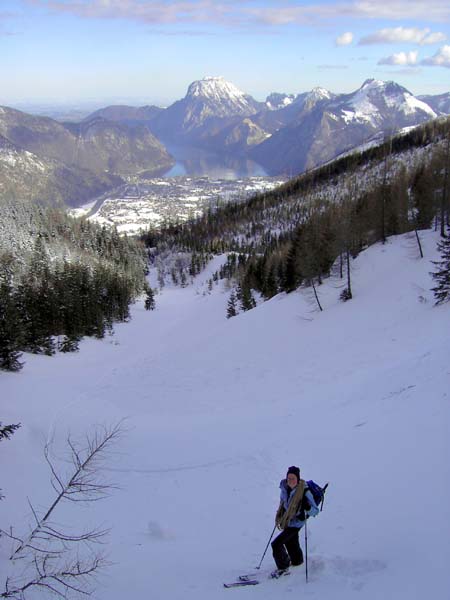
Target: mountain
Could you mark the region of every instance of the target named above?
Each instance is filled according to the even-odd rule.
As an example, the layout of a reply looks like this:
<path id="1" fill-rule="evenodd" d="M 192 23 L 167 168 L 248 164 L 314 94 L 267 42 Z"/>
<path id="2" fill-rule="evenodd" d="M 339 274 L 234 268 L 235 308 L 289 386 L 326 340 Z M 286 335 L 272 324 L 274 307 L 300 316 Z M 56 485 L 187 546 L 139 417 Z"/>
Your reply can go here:
<path id="1" fill-rule="evenodd" d="M 396 83 L 369 79 L 357 90 L 350 94 L 334 94 L 320 86 L 298 95 L 274 92 L 267 97 L 265 102 L 258 102 L 221 77 L 206 77 L 190 84 L 185 97 L 167 108 L 112 106 L 96 111 L 89 118 L 101 117 L 118 123 L 131 124 L 137 128 L 145 124 L 159 140 L 186 146 L 195 146 L 215 153 L 238 157 L 246 156 L 261 164 L 270 174 L 297 173 L 327 161 L 384 133 L 392 133 L 405 127 L 414 126 L 445 112 L 450 101 L 447 96 L 418 98 Z"/>
<path id="2" fill-rule="evenodd" d="M 419 99 L 427 104 L 438 114 L 442 115 L 446 115 L 450 114 L 450 92 L 439 95 L 426 95 L 418 96 Z"/>
<path id="3" fill-rule="evenodd" d="M 278 93 L 274 92 L 269 95 L 266 99 L 265 106 L 270 110 L 278 110 L 285 107 L 294 102 L 296 96 L 292 94 Z"/>
<path id="4" fill-rule="evenodd" d="M 206 126 L 212 129 L 228 125 L 230 119 L 237 116 L 244 117 L 257 113 L 264 105 L 255 101 L 252 97 L 240 90 L 234 85 L 221 77 L 206 77 L 201 80 L 193 82 L 189 87 L 186 95 L 183 99 L 176 102 L 154 118 L 151 124 L 152 131 L 162 139 L 172 139 L 182 137 L 192 140 L 199 136 L 200 129 L 204 131 Z"/>
<path id="5" fill-rule="evenodd" d="M 327 108 L 329 112 L 342 119 L 346 123 L 366 123 L 375 128 L 388 130 L 390 125 L 395 129 L 418 124 L 437 116 L 430 106 L 412 95 L 407 89 L 391 81 L 386 82 L 369 79 L 355 92 L 351 94 L 338 96 Z"/>
<path id="6" fill-rule="evenodd" d="M 97 118 L 81 123 L 60 123 L 50 118 L 31 115 L 8 107 L 0 107 L 1 164 L 0 177 L 2 188 L 15 195 L 53 200 L 58 199 L 73 205 L 84 202 L 121 182 L 120 176 L 134 174 L 144 170 L 156 173 L 169 168 L 173 164 L 173 160 L 162 145 L 146 127 L 130 128 L 123 124 Z"/>
<path id="7" fill-rule="evenodd" d="M 249 149 L 261 143 L 269 137 L 269 133 L 250 117 L 245 117 L 241 119 L 230 119 L 226 124 L 222 122 L 214 127 L 208 127 L 206 126 L 198 131 L 196 142 L 216 153 L 225 153 L 232 156 L 239 156 L 246 155 Z"/>
<path id="8" fill-rule="evenodd" d="M 0 135 L 0 197 L 15 198 L 22 200 L 48 202 L 55 204 L 63 203 L 73 207 L 86 203 L 86 199 L 93 198 L 122 183 L 122 179 L 115 174 L 102 172 L 98 173 L 72 165 L 68 166 L 58 160 L 41 157 L 14 144 L 4 137 Z"/>
<path id="9" fill-rule="evenodd" d="M 288 111 L 293 118 L 285 127 L 281 128 L 263 143 L 251 150 L 250 156 L 262 165 L 272 174 L 278 174 L 283 172 L 298 173 L 328 161 L 345 151 L 361 144 L 381 131 L 391 134 L 401 128 L 422 123 L 437 116 L 431 107 L 411 94 L 408 90 L 393 82 L 384 82 L 371 79 L 366 81 L 358 90 L 350 94 L 333 95 L 318 91 L 312 96 L 299 98 L 299 109 L 296 115 L 292 113 L 296 103 L 291 104 L 286 108 L 271 114 L 276 118 L 280 112 Z"/>
<path id="10" fill-rule="evenodd" d="M 145 169 L 159 170 L 164 167 L 169 168 L 172 163 L 171 158 L 158 140 L 145 128 L 137 130 L 118 123 L 99 118 L 80 123 L 60 123 L 50 118 L 34 116 L 11 108 L 2 107 L 0 111 L 0 134 L 18 146 L 44 158 L 57 160 L 66 164 L 89 169 L 95 172 L 108 170 L 117 174 L 130 174 Z"/>
<path id="11" fill-rule="evenodd" d="M 312 111 L 317 104 L 327 102 L 336 96 L 324 88 L 317 87 L 310 91 L 298 94 L 293 101 L 276 110 L 264 110 L 252 117 L 255 122 L 269 133 L 273 133 L 287 126 L 300 121 L 309 113 Z"/>
<path id="12" fill-rule="evenodd" d="M 267 110 L 267 105 L 259 112 L 253 115 L 244 117 L 236 117 L 231 124 L 216 123 L 214 129 L 207 124 L 199 131 L 198 142 L 208 146 L 216 152 L 236 153 L 240 155 L 246 155 L 253 149 L 269 138 L 275 132 L 298 120 L 305 114 L 313 109 L 316 104 L 330 99 L 332 94 L 322 88 L 316 88 L 310 92 L 299 94 L 290 102 L 281 101 L 282 108 L 278 110 L 274 108 Z M 272 100 L 277 94 L 272 94 Z M 280 94 L 282 98 L 287 96 Z"/>
<path id="13" fill-rule="evenodd" d="M 174 162 L 162 144 L 154 137 L 146 126 L 136 127 L 129 127 L 122 123 L 110 121 L 100 118 L 95 118 L 78 124 L 64 124 L 76 142 L 76 164 L 97 171 L 106 170 L 123 175 L 137 174 L 142 171 L 157 173 L 168 169 Z"/>
<path id="14" fill-rule="evenodd" d="M 165 109 L 155 106 L 148 106 L 136 107 L 124 105 L 112 105 L 97 110 L 83 119 L 83 121 L 88 122 L 95 119 L 100 118 L 110 121 L 118 122 L 130 125 L 134 125 L 151 122 L 154 117 L 161 113 Z"/>

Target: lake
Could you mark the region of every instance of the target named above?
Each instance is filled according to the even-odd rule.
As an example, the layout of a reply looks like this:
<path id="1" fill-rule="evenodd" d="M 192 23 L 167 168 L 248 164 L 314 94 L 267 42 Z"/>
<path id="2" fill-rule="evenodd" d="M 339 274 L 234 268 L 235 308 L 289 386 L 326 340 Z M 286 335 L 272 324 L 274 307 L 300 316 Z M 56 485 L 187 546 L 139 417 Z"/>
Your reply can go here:
<path id="1" fill-rule="evenodd" d="M 163 175 L 163 177 L 188 176 L 206 176 L 216 179 L 239 179 L 244 177 L 267 176 L 268 174 L 262 166 L 255 162 L 244 157 L 240 158 L 233 157 L 226 155 L 221 155 L 201 149 L 190 146 L 186 146 L 176 145 L 170 142 L 162 141 L 171 155 L 175 158 L 176 162 L 174 166 Z"/>

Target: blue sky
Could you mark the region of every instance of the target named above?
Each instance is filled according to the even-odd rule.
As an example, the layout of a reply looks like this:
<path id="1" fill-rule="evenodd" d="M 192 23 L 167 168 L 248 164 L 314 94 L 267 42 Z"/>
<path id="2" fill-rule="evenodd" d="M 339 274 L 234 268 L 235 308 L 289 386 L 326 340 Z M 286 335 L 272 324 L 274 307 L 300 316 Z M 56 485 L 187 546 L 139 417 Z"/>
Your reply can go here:
<path id="1" fill-rule="evenodd" d="M 344 0 L 340 1 L 246 0 L 195 0 L 0 0 L 0 39 L 2 83 L 0 103 L 7 104 L 40 102 L 73 104 L 87 102 L 102 104 L 118 102 L 168 104 L 184 96 L 189 83 L 206 75 L 221 75 L 261 101 L 272 91 L 299 93 L 320 85 L 334 92 L 349 92 L 356 89 L 368 78 L 397 81 L 415 94 L 436 94 L 450 91 L 450 2 L 446 0 Z"/>

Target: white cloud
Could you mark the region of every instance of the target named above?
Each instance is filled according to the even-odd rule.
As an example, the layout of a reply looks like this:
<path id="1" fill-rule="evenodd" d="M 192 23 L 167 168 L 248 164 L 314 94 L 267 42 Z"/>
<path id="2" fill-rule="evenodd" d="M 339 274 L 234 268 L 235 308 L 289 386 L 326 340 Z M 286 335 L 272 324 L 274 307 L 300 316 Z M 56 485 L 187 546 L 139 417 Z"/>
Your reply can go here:
<path id="1" fill-rule="evenodd" d="M 436 52 L 434 56 L 424 59 L 421 62 L 422 65 L 436 66 L 440 66 L 450 68 L 450 45 L 445 45 Z"/>
<path id="2" fill-rule="evenodd" d="M 447 40 L 447 35 L 441 32 L 435 32 L 437 33 L 432 33 L 430 34 L 423 40 L 422 45 L 440 43 Z"/>
<path id="3" fill-rule="evenodd" d="M 197 23 L 214 22 L 218 23 L 225 22 L 232 22 L 235 11 L 227 2 L 216 3 L 212 0 L 177 0 L 173 1 L 167 0 L 154 0 L 142 2 L 139 0 L 25 0 L 31 4 L 49 9 L 54 13 L 58 12 L 75 15 L 82 18 L 93 19 L 131 20 L 154 24 Z"/>
<path id="4" fill-rule="evenodd" d="M 255 4 L 254 0 L 242 0 L 238 3 L 227 0 L 76 0 L 23 0 L 30 4 L 48 9 L 53 13 L 64 13 L 90 19 L 123 19 L 155 24 L 194 23 L 209 23 L 232 26 L 244 25 L 277 26 L 313 23 L 325 20 L 346 19 L 379 19 L 404 20 L 406 16 L 410 19 L 425 19 L 429 21 L 446 22 L 450 21 L 450 3 L 446 0 L 391 0 L 387 2 L 380 0 L 351 0 L 332 3 L 321 1 L 308 0 L 309 4 L 297 6 L 275 0 L 267 0 L 263 6 Z"/>
<path id="5" fill-rule="evenodd" d="M 336 38 L 335 43 L 338 46 L 343 46 L 350 45 L 352 42 L 354 37 L 352 32 L 346 32 Z"/>
<path id="6" fill-rule="evenodd" d="M 357 0 L 346 5 L 351 8 L 351 16 L 358 17 L 397 20 L 404 21 L 405 18 L 412 19 L 422 19 L 435 22 L 447 22 L 450 18 L 450 5 L 448 0 L 429 0 L 425 2 L 422 0 L 390 0 L 388 3 L 383 0 Z"/>
<path id="7" fill-rule="evenodd" d="M 416 51 L 412 51 L 408 52 L 403 52 L 397 53 L 385 58 L 379 60 L 377 64 L 383 65 L 406 66 L 413 66 L 417 64 L 418 52 Z"/>
<path id="8" fill-rule="evenodd" d="M 394 28 L 387 28 L 379 30 L 372 34 L 361 38 L 358 44 L 361 45 L 390 43 L 415 43 L 421 45 L 425 45 L 437 43 L 444 41 L 448 38 L 444 33 L 440 32 L 431 33 L 429 28 L 422 29 L 416 28 L 406 28 L 401 26 Z"/>

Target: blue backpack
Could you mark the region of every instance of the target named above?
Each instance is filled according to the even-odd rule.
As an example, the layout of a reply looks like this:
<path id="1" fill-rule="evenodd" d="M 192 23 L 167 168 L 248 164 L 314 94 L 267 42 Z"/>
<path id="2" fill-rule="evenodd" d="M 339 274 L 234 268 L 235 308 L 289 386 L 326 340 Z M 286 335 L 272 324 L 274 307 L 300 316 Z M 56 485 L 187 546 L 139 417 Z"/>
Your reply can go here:
<path id="1" fill-rule="evenodd" d="M 326 490 L 329 484 L 328 483 L 323 487 L 319 486 L 317 483 L 312 480 L 308 480 L 306 483 L 306 489 L 310 491 L 312 495 L 317 506 L 322 512 L 324 500 Z"/>

